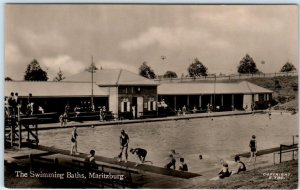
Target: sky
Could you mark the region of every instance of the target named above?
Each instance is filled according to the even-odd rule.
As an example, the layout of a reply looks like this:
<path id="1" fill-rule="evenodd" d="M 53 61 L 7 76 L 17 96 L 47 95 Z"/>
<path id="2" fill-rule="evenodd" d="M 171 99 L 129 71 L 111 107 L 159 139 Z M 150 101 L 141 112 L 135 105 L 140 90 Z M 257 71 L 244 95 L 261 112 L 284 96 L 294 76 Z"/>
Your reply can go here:
<path id="1" fill-rule="evenodd" d="M 48 74 L 49 80 L 53 80 L 60 68 L 66 77 L 84 71 L 91 63 L 91 55 L 97 68 L 110 69 L 125 69 L 137 73 L 140 65 L 145 61 L 153 69 L 156 74 L 162 75 L 168 70 L 176 72 L 178 76 L 186 75 L 188 66 L 192 63 L 193 59 L 197 58 L 207 67 L 210 74 L 232 74 L 237 73 L 237 67 L 241 59 L 248 53 L 254 60 L 259 70 L 265 73 L 271 73 L 278 72 L 287 61 L 293 63 L 298 71 L 298 14 L 297 5 L 151 5 L 67 4 L 6 4 L 5 9 L 5 54 L 4 75 L 15 80 L 23 80 L 27 65 L 34 59 L 38 60 L 41 66 Z M 163 55 L 167 59 L 160 59 Z"/>

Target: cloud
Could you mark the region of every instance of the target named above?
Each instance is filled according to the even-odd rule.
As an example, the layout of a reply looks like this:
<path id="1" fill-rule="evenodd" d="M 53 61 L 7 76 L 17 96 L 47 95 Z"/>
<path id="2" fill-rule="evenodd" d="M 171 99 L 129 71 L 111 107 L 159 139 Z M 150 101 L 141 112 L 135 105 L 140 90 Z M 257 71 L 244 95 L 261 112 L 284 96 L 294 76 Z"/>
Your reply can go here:
<path id="1" fill-rule="evenodd" d="M 102 66 L 103 69 L 123 69 L 131 71 L 135 73 L 138 73 L 138 68 L 134 67 L 135 66 L 130 66 L 130 64 L 126 63 L 124 63 L 116 61 L 100 61 L 100 62 L 95 64 L 99 70 Z"/>
<path id="2" fill-rule="evenodd" d="M 56 54 L 56 56 L 58 52 L 65 51 L 65 50 L 67 43 L 66 39 L 59 33 L 53 30 L 48 30 L 44 32 L 35 32 L 29 29 L 22 29 L 22 31 L 18 32 L 17 35 L 13 41 L 16 41 L 19 45 L 23 52 L 23 53 L 27 54 L 31 54 L 37 56 L 42 52 L 46 53 L 42 56 L 48 55 L 46 56 L 49 56 L 52 54 Z"/>
<path id="3" fill-rule="evenodd" d="M 69 76 L 75 74 L 84 70 L 85 69 L 85 65 L 81 62 L 73 59 L 71 56 L 67 55 L 60 55 L 56 57 L 41 58 L 40 64 L 46 67 L 46 71 L 48 74 L 49 80 L 51 80 L 55 77 L 59 70 L 60 68 L 61 70 L 65 76 Z"/>
<path id="4" fill-rule="evenodd" d="M 23 58 L 22 52 L 20 51 L 19 47 L 12 43 L 7 43 L 7 45 L 5 47 L 5 62 L 10 64 L 17 65 Z"/>
<path id="5" fill-rule="evenodd" d="M 16 44 L 12 43 L 6 43 L 5 47 L 4 58 L 5 63 L 4 65 L 5 71 L 5 76 L 11 77 L 12 79 L 17 80 L 22 80 L 23 78 L 26 67 L 26 63 L 30 63 L 30 59 L 24 55 L 20 49 Z"/>
<path id="6" fill-rule="evenodd" d="M 85 69 L 90 65 L 77 60 L 68 55 L 61 55 L 56 57 L 46 58 L 41 59 L 40 64 L 41 64 L 43 69 L 48 73 L 49 80 L 52 80 L 57 74 L 60 68 L 65 77 L 70 76 L 76 74 L 85 70 Z M 104 69 L 125 69 L 131 71 L 135 73 L 138 73 L 138 69 L 125 63 L 114 61 L 109 61 L 103 60 L 105 61 L 100 61 L 95 63 L 96 67 L 100 69 L 101 67 Z"/>
<path id="7" fill-rule="evenodd" d="M 163 48 L 167 48 L 172 49 L 186 47 L 192 47 L 204 41 L 208 38 L 212 38 L 210 34 L 200 28 L 196 28 L 174 27 L 150 27 L 146 32 L 142 33 L 136 38 L 131 39 L 121 42 L 120 46 L 121 48 L 129 51 L 134 50 L 156 44 L 160 45 Z"/>

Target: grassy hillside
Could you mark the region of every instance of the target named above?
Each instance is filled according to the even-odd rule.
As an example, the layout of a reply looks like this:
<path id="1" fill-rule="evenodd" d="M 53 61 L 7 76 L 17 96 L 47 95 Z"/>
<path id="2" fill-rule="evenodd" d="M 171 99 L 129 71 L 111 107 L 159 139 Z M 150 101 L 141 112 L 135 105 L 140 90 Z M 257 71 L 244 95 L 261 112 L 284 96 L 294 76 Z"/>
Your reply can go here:
<path id="1" fill-rule="evenodd" d="M 274 91 L 273 98 L 277 100 L 282 97 L 286 97 L 286 96 L 290 97 L 290 100 L 297 99 L 298 97 L 298 77 L 294 76 L 279 76 L 281 77 L 263 78 L 255 78 L 247 79 L 247 81 L 258 85 L 271 90 Z"/>

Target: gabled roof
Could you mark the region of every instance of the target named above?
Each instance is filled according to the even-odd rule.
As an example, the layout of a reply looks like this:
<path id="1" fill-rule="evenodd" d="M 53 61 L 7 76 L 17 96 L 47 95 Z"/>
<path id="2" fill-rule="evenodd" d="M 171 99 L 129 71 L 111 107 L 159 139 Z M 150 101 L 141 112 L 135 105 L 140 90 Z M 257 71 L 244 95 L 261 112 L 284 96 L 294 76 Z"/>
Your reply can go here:
<path id="1" fill-rule="evenodd" d="M 261 87 L 246 81 L 242 81 L 242 82 L 233 83 L 215 82 L 217 83 L 212 82 L 192 83 L 164 83 L 159 85 L 158 88 L 158 94 L 161 95 L 195 95 L 200 94 L 198 95 L 205 94 L 246 94 L 267 93 L 272 93 L 272 91 Z"/>
<path id="2" fill-rule="evenodd" d="M 145 85 L 145 86 L 149 85 L 154 86 L 158 84 L 153 80 L 148 79 L 132 72 L 126 70 L 120 69 L 100 69 L 102 70 L 97 70 L 93 75 L 93 80 L 97 85 L 102 86 L 107 86 L 128 85 Z M 64 80 L 65 81 L 87 82 L 91 82 L 91 73 L 85 71 L 69 77 Z"/>
<path id="3" fill-rule="evenodd" d="M 4 88 L 4 95 L 9 96 L 11 92 L 18 92 L 18 96 L 28 96 L 30 92 L 33 96 L 42 97 L 74 97 L 91 96 L 91 83 L 77 82 L 67 82 L 59 81 L 61 82 L 33 81 L 5 81 Z M 104 88 L 100 88 L 95 84 L 93 84 L 93 92 L 94 96 L 109 96 L 108 89 Z"/>

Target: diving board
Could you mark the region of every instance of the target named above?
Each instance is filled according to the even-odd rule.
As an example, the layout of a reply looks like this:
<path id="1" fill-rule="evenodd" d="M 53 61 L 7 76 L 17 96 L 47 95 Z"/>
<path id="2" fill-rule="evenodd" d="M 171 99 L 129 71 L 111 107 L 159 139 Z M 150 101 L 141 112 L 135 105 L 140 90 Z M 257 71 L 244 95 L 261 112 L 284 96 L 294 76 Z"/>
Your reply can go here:
<path id="1" fill-rule="evenodd" d="M 163 175 L 187 179 L 195 177 L 201 176 L 200 174 L 188 172 L 183 172 L 181 171 L 164 168 L 150 165 L 140 165 L 136 167 L 135 168 L 135 164 L 137 163 L 128 161 L 127 163 L 122 162 L 118 162 L 116 159 L 100 156 L 95 156 L 96 161 L 106 163 L 108 164 L 119 165 L 119 166 L 133 169 L 137 169 L 152 173 Z M 56 148 L 39 145 L 35 148 L 41 150 L 42 150 L 54 153 L 61 153 L 59 154 L 69 155 L 71 151 Z M 74 155 L 73 157 L 85 158 L 88 154 L 81 153 L 78 155 Z"/>

